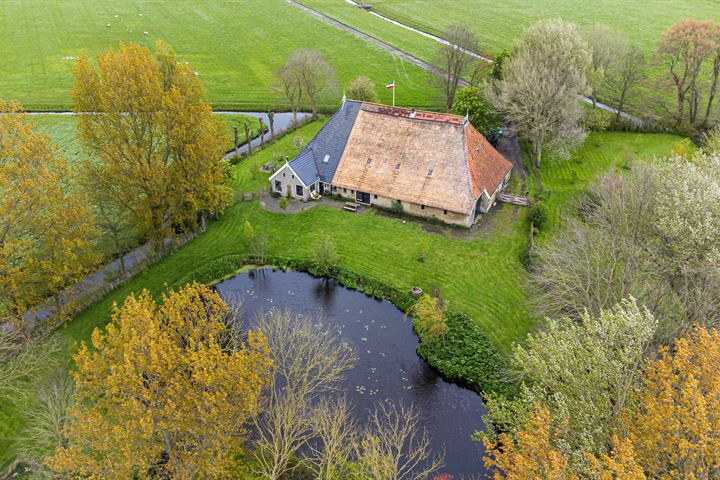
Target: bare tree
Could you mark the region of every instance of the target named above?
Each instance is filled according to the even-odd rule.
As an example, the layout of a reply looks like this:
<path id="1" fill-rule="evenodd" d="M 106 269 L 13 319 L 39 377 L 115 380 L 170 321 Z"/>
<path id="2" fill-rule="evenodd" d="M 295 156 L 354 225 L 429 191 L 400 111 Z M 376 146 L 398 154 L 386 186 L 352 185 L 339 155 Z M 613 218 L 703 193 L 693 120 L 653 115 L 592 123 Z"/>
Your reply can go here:
<path id="1" fill-rule="evenodd" d="M 412 406 L 381 403 L 370 413 L 362 441 L 356 445 L 356 457 L 361 478 L 372 480 L 427 480 L 443 466 L 443 456 L 433 455 L 431 451 L 429 434 L 421 425 L 418 411 Z"/>
<path id="2" fill-rule="evenodd" d="M 676 23 L 663 33 L 656 46 L 662 62 L 666 67 L 676 91 L 676 109 L 675 122 L 677 126 L 683 122 L 685 115 L 685 104 L 689 103 L 689 121 L 691 125 L 695 123 L 698 108 L 699 96 L 697 81 L 703 63 L 712 52 L 713 44 L 713 22 L 688 19 Z"/>
<path id="3" fill-rule="evenodd" d="M 600 24 L 595 24 L 583 30 L 583 36 L 591 51 L 591 63 L 588 75 L 588 82 L 590 89 L 590 94 L 594 108 L 596 105 L 598 90 L 603 83 L 610 69 L 614 67 L 618 60 L 619 54 L 625 49 L 628 42 L 626 37 L 606 25 Z"/>
<path id="4" fill-rule="evenodd" d="M 436 63 L 442 67 L 446 74 L 441 77 L 447 112 L 451 111 L 456 91 L 463 75 L 476 63 L 476 59 L 467 53 L 470 52 L 476 52 L 479 48 L 479 44 L 477 38 L 471 30 L 465 25 L 454 24 L 447 27 L 444 36 L 447 43 L 440 43 L 436 52 Z"/>
<path id="5" fill-rule="evenodd" d="M 283 94 L 289 105 L 293 114 L 293 128 L 297 129 L 297 113 L 302 102 L 303 94 L 303 87 L 297 73 L 298 69 L 297 60 L 295 57 L 291 56 L 286 62 L 277 72 L 277 83 L 276 88 Z"/>
<path id="6" fill-rule="evenodd" d="M 714 100 L 717 93 L 717 89 L 720 78 L 720 23 L 716 23 L 713 30 L 712 39 L 714 50 L 714 54 L 711 78 L 710 90 L 708 96 L 708 100 L 702 126 L 703 128 L 707 128 L 711 114 Z"/>
<path id="7" fill-rule="evenodd" d="M 318 480 L 330 480 L 345 477 L 343 469 L 352 454 L 353 446 L 357 440 L 357 424 L 351 414 L 351 407 L 345 396 L 334 399 L 322 398 L 313 409 L 310 418 L 310 423 L 315 443 L 311 443 L 309 457 L 315 476 Z"/>
<path id="8" fill-rule="evenodd" d="M 335 90 L 336 85 L 334 69 L 328 64 L 319 52 L 315 51 L 302 49 L 292 55 L 297 58 L 296 63 L 299 69 L 297 74 L 301 82 L 302 87 L 311 104 L 312 117 L 316 117 L 318 112 L 318 102 L 323 95 L 329 94 Z"/>
<path id="9" fill-rule="evenodd" d="M 264 414 L 257 418 L 256 427 L 258 438 L 255 454 L 258 464 L 258 474 L 270 480 L 277 480 L 290 469 L 289 461 L 312 436 L 312 423 L 309 415 L 314 401 L 326 394 L 337 391 L 345 372 L 354 366 L 356 358 L 351 346 L 341 340 L 336 332 L 324 326 L 321 320 L 283 310 L 274 309 L 259 317 L 258 327 L 267 338 L 273 361 L 274 375 L 268 394 L 268 402 Z"/>
<path id="10" fill-rule="evenodd" d="M 506 119 L 511 122 L 519 134 L 531 142 L 536 167 L 540 167 L 543 151 L 545 147 L 561 154 L 565 154 L 585 139 L 585 133 L 580 124 L 584 111 L 577 97 L 588 91 L 586 73 L 591 63 L 591 54 L 588 46 L 579 33 L 575 25 L 559 20 L 540 21 L 525 31 L 519 44 L 512 56 L 504 61 L 502 78 L 495 81 L 489 93 L 489 99 Z"/>
<path id="11" fill-rule="evenodd" d="M 619 123 L 621 114 L 629 97 L 642 82 L 645 76 L 645 57 L 643 51 L 636 45 L 627 45 L 624 50 L 620 53 L 618 60 L 614 67 L 610 69 L 606 77 L 606 82 L 616 109 L 615 124 Z"/>

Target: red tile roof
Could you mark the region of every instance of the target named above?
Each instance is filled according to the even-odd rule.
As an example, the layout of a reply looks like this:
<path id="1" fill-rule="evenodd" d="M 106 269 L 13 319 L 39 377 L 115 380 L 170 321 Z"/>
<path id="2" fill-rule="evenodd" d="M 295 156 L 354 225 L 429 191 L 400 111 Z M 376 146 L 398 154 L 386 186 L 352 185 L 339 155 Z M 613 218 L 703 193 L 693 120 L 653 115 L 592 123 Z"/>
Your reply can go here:
<path id="1" fill-rule="evenodd" d="M 492 195 L 496 190 L 507 174 L 512 168 L 512 164 L 490 144 L 488 140 L 481 134 L 469 123 L 465 130 L 466 157 L 472 181 L 473 190 L 476 196 L 480 195 L 484 189 L 488 195 Z"/>

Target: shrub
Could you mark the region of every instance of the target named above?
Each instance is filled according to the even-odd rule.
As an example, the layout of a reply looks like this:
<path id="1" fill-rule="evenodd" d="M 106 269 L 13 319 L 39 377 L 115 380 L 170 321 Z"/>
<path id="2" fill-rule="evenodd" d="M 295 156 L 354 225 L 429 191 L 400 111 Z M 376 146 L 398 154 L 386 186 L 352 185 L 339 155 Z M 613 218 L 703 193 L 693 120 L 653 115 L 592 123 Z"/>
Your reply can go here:
<path id="1" fill-rule="evenodd" d="M 337 266 L 339 262 L 339 256 L 334 243 L 328 234 L 323 234 L 323 235 L 320 241 L 316 246 L 313 253 L 313 264 L 314 270 L 312 273 L 325 277 L 329 277 L 335 274 L 337 270 Z"/>
<path id="2" fill-rule="evenodd" d="M 417 349 L 418 354 L 432 366 L 440 371 L 445 378 L 471 387 L 483 393 L 493 392 L 505 395 L 513 393 L 515 387 L 504 379 L 503 372 L 506 367 L 506 361 L 487 338 L 481 328 L 465 314 L 457 312 L 446 312 L 446 319 L 448 332 L 441 338 L 431 341 L 421 341 Z"/>
<path id="3" fill-rule="evenodd" d="M 448 331 L 448 326 L 446 320 L 446 310 L 439 298 L 424 294 L 417 301 L 410 311 L 411 314 L 415 316 L 413 323 L 415 330 L 422 341 L 434 341 L 443 337 Z"/>
<path id="4" fill-rule="evenodd" d="M 543 227 L 547 220 L 548 214 L 548 209 L 544 203 L 540 202 L 532 206 L 530 210 L 529 219 L 538 230 L 542 230 Z"/>
<path id="5" fill-rule="evenodd" d="M 393 200 L 391 204 L 390 210 L 392 213 L 399 214 L 403 214 L 404 210 L 402 203 L 400 200 Z"/>
<path id="6" fill-rule="evenodd" d="M 378 103 L 378 98 L 374 83 L 367 77 L 362 75 L 356 78 L 347 88 L 347 97 L 354 100 Z"/>
<path id="7" fill-rule="evenodd" d="M 281 197 L 278 202 L 279 207 L 284 210 L 285 209 L 287 208 L 288 204 L 288 198 L 286 197 Z"/>

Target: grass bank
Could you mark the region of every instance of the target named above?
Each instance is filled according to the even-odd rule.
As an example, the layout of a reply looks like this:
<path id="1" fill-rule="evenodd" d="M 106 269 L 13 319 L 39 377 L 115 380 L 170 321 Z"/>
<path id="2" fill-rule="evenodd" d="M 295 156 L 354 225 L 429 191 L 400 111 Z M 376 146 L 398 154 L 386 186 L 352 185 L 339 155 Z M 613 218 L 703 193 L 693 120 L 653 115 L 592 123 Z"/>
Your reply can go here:
<path id="1" fill-rule="evenodd" d="M 527 239 L 526 209 L 504 205 L 482 221 L 486 224 L 470 239 L 463 230 L 451 229 L 431 234 L 420 224 L 387 217 L 374 211 L 359 216 L 323 205 L 292 215 L 274 214 L 261 208 L 257 200 L 236 203 L 219 219 L 210 223 L 208 231 L 140 274 L 70 321 L 51 336 L 61 347 L 46 371 L 68 367 L 80 341 L 87 340 L 93 329 L 106 323 L 114 303 L 122 302 L 128 294 L 146 289 L 157 296 L 168 285 L 178 285 L 192 273 L 226 256 L 250 256 L 249 247 L 243 239 L 243 225 L 248 221 L 268 238 L 267 255 L 307 262 L 325 232 L 330 235 L 337 247 L 342 267 L 370 279 L 376 279 L 398 291 L 406 291 L 415 284 L 428 291 L 438 288 L 452 310 L 465 313 L 480 326 L 494 346 L 506 353 L 513 341 L 520 341 L 539 321 L 530 310 L 524 286 L 526 275 L 518 257 Z M 547 200 L 556 215 L 555 226 L 571 199 L 604 171 L 622 162 L 626 145 L 633 145 L 639 158 L 649 158 L 655 154 L 666 154 L 678 136 L 623 133 L 591 134 L 586 145 L 568 161 L 548 160 L 543 171 L 543 182 L 550 193 Z M 241 161 L 234 169 L 231 184 L 235 192 L 254 191 L 265 186 L 268 174 L 259 171 L 259 167 L 269 159 L 293 156 L 296 151 L 294 137 L 301 136 L 308 140 L 319 130 L 323 122 L 318 120 L 285 137 L 268 148 Z M 16 404 L 6 403 L 0 406 L 0 465 L 5 464 L 17 455 L 18 441 L 26 419 L 29 399 Z M 571 183 L 566 182 L 569 174 L 578 177 Z M 427 253 L 423 262 L 419 260 L 421 250 Z"/>

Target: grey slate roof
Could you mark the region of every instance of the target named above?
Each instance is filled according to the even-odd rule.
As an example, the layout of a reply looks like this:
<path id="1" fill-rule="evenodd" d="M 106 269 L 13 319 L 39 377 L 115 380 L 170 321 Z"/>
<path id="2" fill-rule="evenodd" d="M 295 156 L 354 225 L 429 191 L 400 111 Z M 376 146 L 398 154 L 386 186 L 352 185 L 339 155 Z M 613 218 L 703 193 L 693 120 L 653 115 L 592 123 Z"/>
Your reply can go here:
<path id="1" fill-rule="evenodd" d="M 290 162 L 290 166 L 307 186 L 318 180 L 327 183 L 331 183 L 345 148 L 348 139 L 358 113 L 363 103 L 347 99 L 342 108 L 336 112 L 320 130 L 301 153 Z M 323 161 L 327 155 L 328 161 Z"/>

